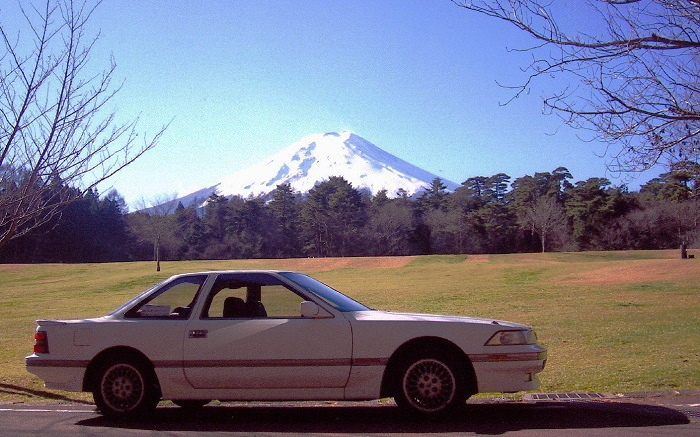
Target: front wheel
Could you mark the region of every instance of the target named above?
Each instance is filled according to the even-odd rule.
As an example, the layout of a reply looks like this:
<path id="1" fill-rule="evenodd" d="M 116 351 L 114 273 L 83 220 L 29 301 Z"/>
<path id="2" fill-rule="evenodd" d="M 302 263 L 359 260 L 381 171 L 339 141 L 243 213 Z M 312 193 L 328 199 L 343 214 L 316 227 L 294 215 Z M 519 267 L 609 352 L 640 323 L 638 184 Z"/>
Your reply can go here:
<path id="1" fill-rule="evenodd" d="M 425 416 L 432 416 L 441 414 L 451 410 L 465 402 L 468 396 L 464 379 L 464 373 L 459 368 L 457 361 L 447 356 L 442 356 L 438 354 L 422 354 L 405 361 L 399 368 L 397 383 L 398 387 L 395 388 L 395 400 L 398 406 L 405 410 Z"/>
<path id="2" fill-rule="evenodd" d="M 98 372 L 98 378 L 93 389 L 93 396 L 96 406 L 104 415 L 116 417 L 126 417 L 142 415 L 153 411 L 157 405 L 160 397 L 154 375 L 144 364 L 134 361 L 116 361 L 103 364 Z"/>

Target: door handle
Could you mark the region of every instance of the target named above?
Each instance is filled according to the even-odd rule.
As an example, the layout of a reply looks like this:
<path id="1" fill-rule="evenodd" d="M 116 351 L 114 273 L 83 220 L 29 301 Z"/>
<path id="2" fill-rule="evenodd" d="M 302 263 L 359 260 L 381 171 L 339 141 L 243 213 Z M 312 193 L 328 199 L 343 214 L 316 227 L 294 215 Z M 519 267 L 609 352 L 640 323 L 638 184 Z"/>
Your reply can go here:
<path id="1" fill-rule="evenodd" d="M 189 338 L 206 338 L 208 334 L 208 330 L 190 330 L 189 333 Z"/>

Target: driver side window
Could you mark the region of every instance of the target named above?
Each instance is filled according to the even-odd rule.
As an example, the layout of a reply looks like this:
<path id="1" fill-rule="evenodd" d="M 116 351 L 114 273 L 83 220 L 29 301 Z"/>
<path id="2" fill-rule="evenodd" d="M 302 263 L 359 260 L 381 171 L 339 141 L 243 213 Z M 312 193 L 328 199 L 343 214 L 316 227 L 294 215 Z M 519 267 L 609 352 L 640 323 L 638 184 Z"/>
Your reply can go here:
<path id="1" fill-rule="evenodd" d="M 265 286 L 262 292 L 262 301 L 265 306 L 269 317 L 287 318 L 300 317 L 300 303 L 305 300 L 301 297 L 287 288 L 281 285 Z"/>
<path id="2" fill-rule="evenodd" d="M 300 303 L 306 300 L 288 288 L 273 277 L 261 278 L 259 274 L 253 278 L 247 278 L 243 275 L 236 276 L 224 275 L 218 278 L 212 289 L 212 293 L 207 306 L 203 313 L 203 318 L 222 318 L 229 319 L 244 318 L 248 319 L 263 318 L 300 318 Z"/>

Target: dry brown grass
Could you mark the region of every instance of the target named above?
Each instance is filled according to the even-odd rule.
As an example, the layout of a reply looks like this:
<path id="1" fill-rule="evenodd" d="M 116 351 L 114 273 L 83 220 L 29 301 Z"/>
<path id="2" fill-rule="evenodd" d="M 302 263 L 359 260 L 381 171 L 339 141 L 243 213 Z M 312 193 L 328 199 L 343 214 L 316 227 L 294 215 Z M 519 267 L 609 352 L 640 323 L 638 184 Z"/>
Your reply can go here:
<path id="1" fill-rule="evenodd" d="M 284 269 L 304 271 L 327 271 L 339 269 L 389 269 L 403 267 L 411 263 L 417 257 L 411 256 L 404 257 L 361 257 L 339 258 L 312 258 L 292 259 L 275 261 L 274 263 Z"/>
<path id="2" fill-rule="evenodd" d="M 700 281 L 700 260 L 662 259 L 655 260 L 638 260 L 634 263 L 612 263 L 603 265 L 599 267 L 573 274 L 570 278 L 560 281 L 565 284 L 610 284 L 633 283 L 656 281 Z"/>

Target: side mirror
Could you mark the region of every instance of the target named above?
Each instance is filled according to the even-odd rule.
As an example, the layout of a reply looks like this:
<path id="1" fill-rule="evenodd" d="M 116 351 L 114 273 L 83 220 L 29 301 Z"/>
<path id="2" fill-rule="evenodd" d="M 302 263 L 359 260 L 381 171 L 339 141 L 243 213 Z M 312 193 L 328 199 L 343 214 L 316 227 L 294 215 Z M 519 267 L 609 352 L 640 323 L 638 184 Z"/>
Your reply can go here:
<path id="1" fill-rule="evenodd" d="M 315 303 L 310 301 L 304 301 L 300 303 L 300 308 L 301 316 L 305 318 L 325 318 L 330 316 Z"/>

